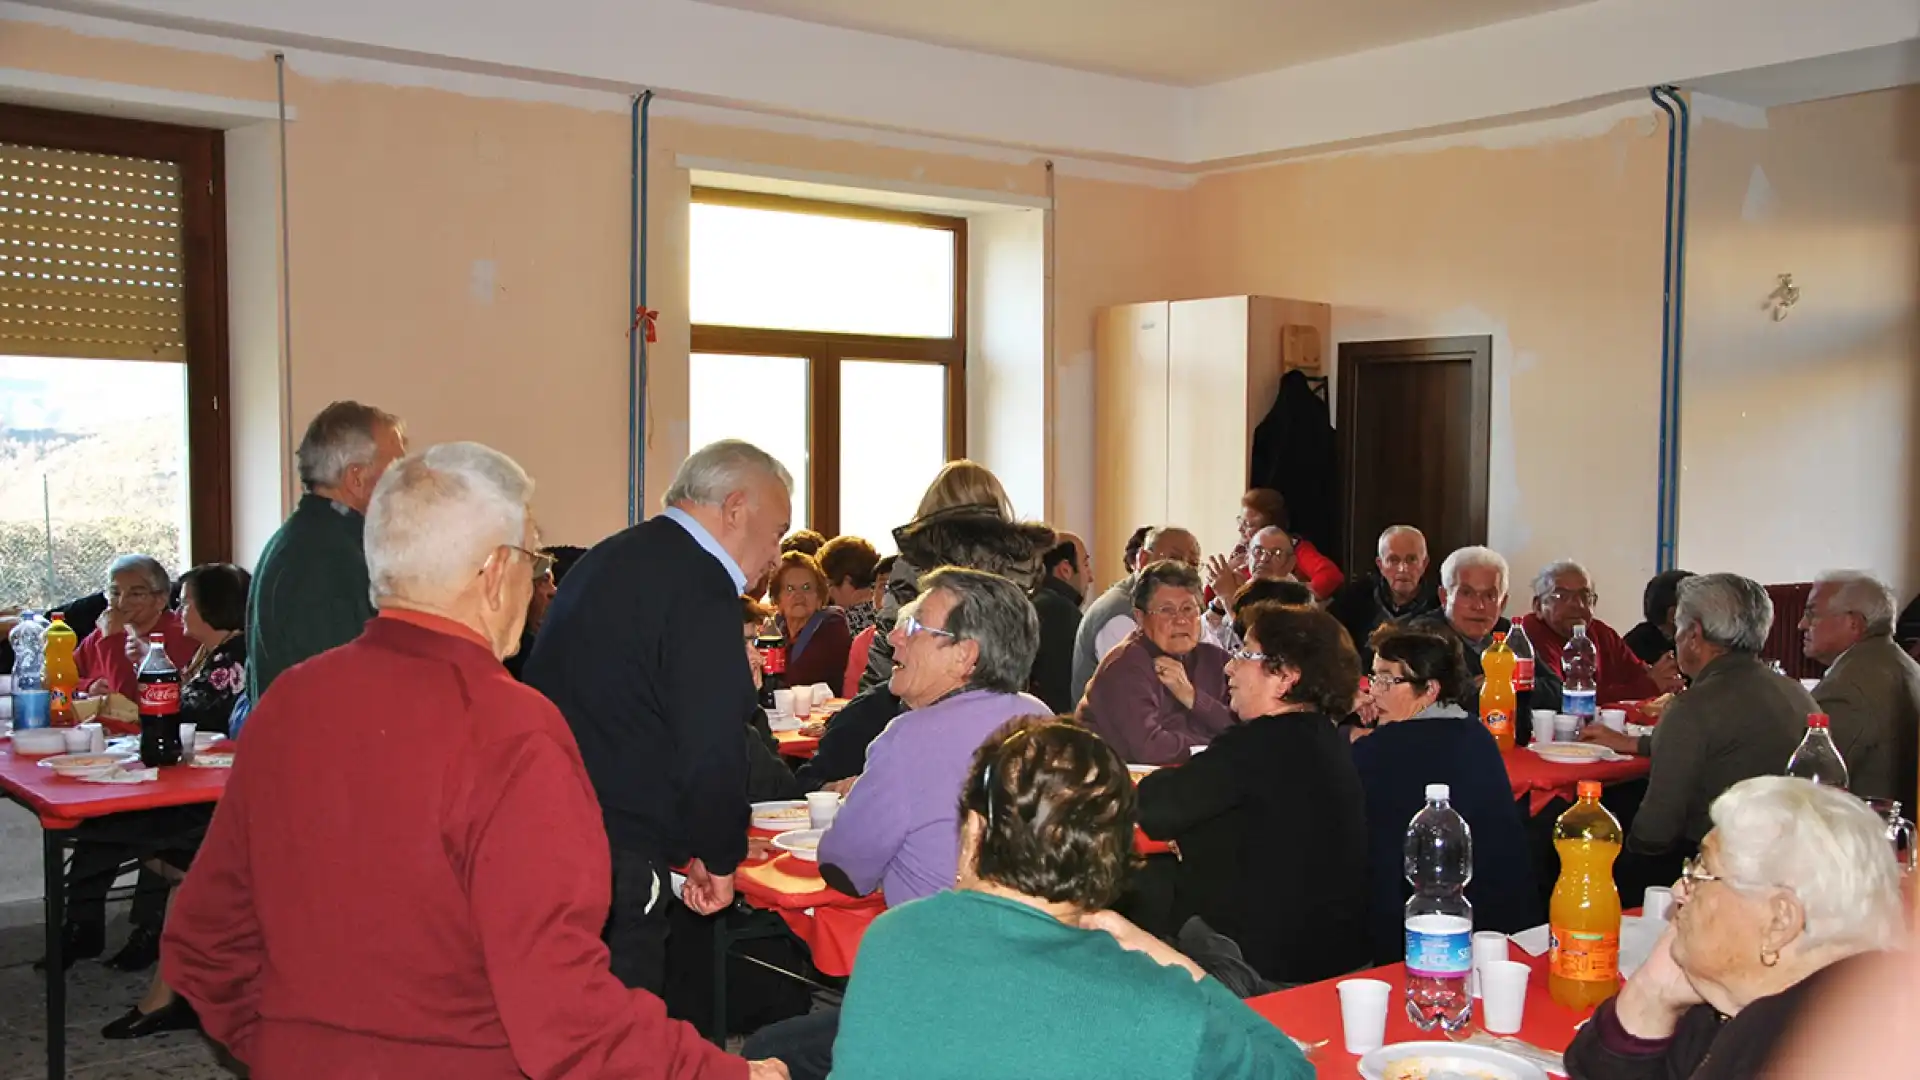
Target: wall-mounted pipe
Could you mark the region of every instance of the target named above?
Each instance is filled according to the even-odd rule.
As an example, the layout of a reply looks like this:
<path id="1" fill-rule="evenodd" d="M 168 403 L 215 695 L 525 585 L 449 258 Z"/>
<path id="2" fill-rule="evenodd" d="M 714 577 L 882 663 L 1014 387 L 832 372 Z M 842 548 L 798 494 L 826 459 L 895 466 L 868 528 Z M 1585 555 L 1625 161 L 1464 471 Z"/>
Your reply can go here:
<path id="1" fill-rule="evenodd" d="M 647 434 L 646 429 L 648 339 L 653 328 L 644 303 L 647 294 L 648 182 L 649 113 L 653 92 L 649 90 L 633 97 L 631 111 L 630 210 L 630 287 L 626 317 L 629 322 L 628 524 L 637 524 L 645 515 L 644 469 Z"/>
<path id="2" fill-rule="evenodd" d="M 1690 108 L 1683 95 L 1673 86 L 1659 86 L 1649 90 L 1651 100 L 1667 115 L 1669 121 L 1663 261 L 1663 308 L 1657 501 L 1656 571 L 1674 568 L 1677 543 L 1680 469 L 1680 397 L 1684 347 L 1686 225 L 1690 138 Z"/>

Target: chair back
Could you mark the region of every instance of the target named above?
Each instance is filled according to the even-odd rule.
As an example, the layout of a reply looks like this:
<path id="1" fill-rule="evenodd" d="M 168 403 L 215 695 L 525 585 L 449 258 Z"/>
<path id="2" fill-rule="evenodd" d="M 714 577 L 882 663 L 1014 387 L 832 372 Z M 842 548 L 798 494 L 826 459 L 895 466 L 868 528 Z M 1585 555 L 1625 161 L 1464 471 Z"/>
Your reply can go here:
<path id="1" fill-rule="evenodd" d="M 853 639 L 849 653 L 848 665 L 844 675 L 841 697 L 851 698 L 857 694 L 861 676 L 867 666 L 872 645 L 877 627 L 870 626 L 858 633 Z"/>

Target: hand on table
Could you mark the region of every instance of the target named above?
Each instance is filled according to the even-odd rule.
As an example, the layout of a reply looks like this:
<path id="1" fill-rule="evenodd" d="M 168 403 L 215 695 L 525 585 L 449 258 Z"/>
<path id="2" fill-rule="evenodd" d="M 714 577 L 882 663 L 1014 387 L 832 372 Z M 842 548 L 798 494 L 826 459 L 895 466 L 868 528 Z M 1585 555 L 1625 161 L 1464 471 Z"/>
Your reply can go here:
<path id="1" fill-rule="evenodd" d="M 825 734 L 827 726 L 823 721 L 822 723 L 811 723 L 803 725 L 798 731 L 800 735 L 811 738 L 820 738 Z"/>
<path id="2" fill-rule="evenodd" d="M 786 1065 L 778 1059 L 767 1059 L 749 1062 L 749 1080 L 790 1080 L 790 1074 Z"/>
<path id="3" fill-rule="evenodd" d="M 1625 984 L 1616 1001 L 1616 1016 L 1628 1033 L 1643 1039 L 1663 1039 L 1672 1035 L 1682 1015 L 1694 1006 L 1704 1003 L 1704 999 L 1672 957 L 1671 948 L 1675 935 L 1675 927 L 1670 923 L 1645 962 Z"/>
<path id="4" fill-rule="evenodd" d="M 848 794 L 858 779 L 858 775 L 833 781 L 823 784 L 820 790 L 825 791 L 830 791 L 843 796 Z"/>
<path id="5" fill-rule="evenodd" d="M 106 697 L 112 693 L 111 684 L 105 679 L 97 679 L 86 688 L 86 693 L 91 697 Z"/>
<path id="6" fill-rule="evenodd" d="M 1155 659 L 1155 673 L 1159 680 L 1183 707 L 1190 709 L 1194 706 L 1194 690 L 1180 661 L 1171 657 L 1162 656 Z"/>
<path id="7" fill-rule="evenodd" d="M 1112 936 L 1124 949 L 1141 953 L 1163 966 L 1185 969 L 1196 981 L 1205 977 L 1205 972 L 1193 961 L 1163 941 L 1141 929 L 1112 910 L 1101 910 L 1088 913 L 1082 917 L 1079 924 L 1082 929 L 1103 931 Z"/>
<path id="8" fill-rule="evenodd" d="M 1632 755 L 1638 753 L 1638 738 L 1616 731 L 1599 723 L 1590 723 L 1582 730 L 1579 740 L 1598 744 L 1618 753 Z"/>
<path id="9" fill-rule="evenodd" d="M 700 915 L 712 915 L 726 908 L 732 902 L 734 895 L 734 879 L 732 874 L 719 875 L 711 874 L 699 858 L 689 861 L 686 873 L 687 878 L 682 894 L 682 903 Z"/>
<path id="10" fill-rule="evenodd" d="M 1655 683 L 1663 693 L 1676 694 L 1686 689 L 1685 679 L 1679 668 L 1674 653 L 1670 651 L 1660 657 L 1649 669 Z"/>

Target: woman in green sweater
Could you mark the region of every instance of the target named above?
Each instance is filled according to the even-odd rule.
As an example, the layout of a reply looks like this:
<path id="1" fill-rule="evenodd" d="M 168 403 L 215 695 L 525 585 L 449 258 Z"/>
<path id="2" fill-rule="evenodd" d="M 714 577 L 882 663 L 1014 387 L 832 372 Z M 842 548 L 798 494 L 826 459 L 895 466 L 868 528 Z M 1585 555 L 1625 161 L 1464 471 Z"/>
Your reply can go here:
<path id="1" fill-rule="evenodd" d="M 1133 844 L 1133 788 L 1126 766 L 1096 735 L 1067 723 L 1035 718 L 1011 721 L 981 745 L 960 798 L 962 819 L 957 888 L 888 911 L 866 933 L 847 994 L 834 1053 L 834 1080 L 866 1080 L 911 1075 L 921 1080 L 1046 1077 L 1050 1080 L 1189 1077 L 1306 1080 L 1315 1073 L 1291 1040 L 1181 954 L 1106 909 L 1120 893 Z"/>

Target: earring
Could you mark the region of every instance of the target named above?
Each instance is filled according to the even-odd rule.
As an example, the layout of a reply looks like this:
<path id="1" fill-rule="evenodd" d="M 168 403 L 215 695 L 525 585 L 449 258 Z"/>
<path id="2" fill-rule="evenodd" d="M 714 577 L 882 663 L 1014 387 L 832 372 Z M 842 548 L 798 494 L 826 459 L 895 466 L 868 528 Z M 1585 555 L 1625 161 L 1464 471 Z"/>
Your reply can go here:
<path id="1" fill-rule="evenodd" d="M 1779 963 L 1780 953 L 1776 950 L 1761 949 L 1760 954 L 1760 961 L 1763 966 L 1770 968 L 1774 967 Z"/>

